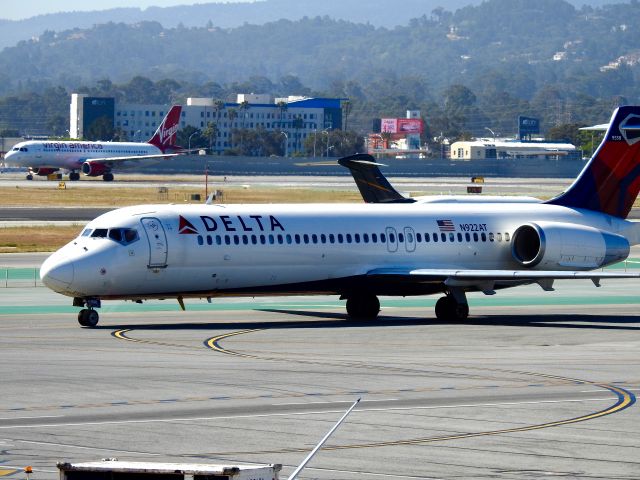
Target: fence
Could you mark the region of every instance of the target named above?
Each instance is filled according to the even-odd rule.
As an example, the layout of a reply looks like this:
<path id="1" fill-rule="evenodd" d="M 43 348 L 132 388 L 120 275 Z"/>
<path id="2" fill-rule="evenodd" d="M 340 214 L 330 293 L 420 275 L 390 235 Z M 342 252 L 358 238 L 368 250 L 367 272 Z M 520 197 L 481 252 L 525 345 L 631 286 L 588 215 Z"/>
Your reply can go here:
<path id="1" fill-rule="evenodd" d="M 38 287 L 43 285 L 40 279 L 39 272 L 39 268 L 0 268 L 0 287 L 8 288 L 31 287 Z"/>

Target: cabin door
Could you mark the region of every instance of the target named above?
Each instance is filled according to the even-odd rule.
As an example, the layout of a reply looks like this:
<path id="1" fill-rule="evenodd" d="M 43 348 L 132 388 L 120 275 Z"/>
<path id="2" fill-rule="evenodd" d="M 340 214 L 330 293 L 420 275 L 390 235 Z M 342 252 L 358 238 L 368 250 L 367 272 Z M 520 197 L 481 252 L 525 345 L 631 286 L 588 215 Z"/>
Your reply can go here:
<path id="1" fill-rule="evenodd" d="M 141 223 L 146 233 L 149 245 L 149 257 L 148 268 L 165 268 L 167 265 L 167 260 L 168 250 L 166 233 L 159 219 L 150 217 L 140 219 Z"/>

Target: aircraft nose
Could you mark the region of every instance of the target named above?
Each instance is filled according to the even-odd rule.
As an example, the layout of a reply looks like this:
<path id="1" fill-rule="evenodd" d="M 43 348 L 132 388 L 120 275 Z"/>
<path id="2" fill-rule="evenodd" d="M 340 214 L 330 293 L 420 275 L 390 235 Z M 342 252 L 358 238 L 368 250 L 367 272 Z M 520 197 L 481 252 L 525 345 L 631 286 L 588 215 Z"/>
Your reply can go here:
<path id="1" fill-rule="evenodd" d="M 74 266 L 72 261 L 67 260 L 59 261 L 52 256 L 45 260 L 40 270 L 40 277 L 45 286 L 55 291 L 64 291 L 72 284 L 74 277 Z"/>

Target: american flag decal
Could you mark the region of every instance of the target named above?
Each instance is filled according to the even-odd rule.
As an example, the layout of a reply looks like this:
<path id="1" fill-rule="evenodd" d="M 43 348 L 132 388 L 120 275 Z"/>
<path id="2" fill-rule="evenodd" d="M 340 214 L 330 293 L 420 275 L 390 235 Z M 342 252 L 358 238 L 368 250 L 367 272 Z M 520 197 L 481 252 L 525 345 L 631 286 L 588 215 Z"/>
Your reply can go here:
<path id="1" fill-rule="evenodd" d="M 437 224 L 440 231 L 443 232 L 450 232 L 455 231 L 455 227 L 452 221 L 453 220 L 437 220 Z"/>

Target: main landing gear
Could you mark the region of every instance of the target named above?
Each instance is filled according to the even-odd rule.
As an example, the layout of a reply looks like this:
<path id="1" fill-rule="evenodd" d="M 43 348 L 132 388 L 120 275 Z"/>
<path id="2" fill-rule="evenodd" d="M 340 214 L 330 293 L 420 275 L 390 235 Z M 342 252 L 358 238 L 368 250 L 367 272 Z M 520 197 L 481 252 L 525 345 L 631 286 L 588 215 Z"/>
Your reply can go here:
<path id="1" fill-rule="evenodd" d="M 380 310 L 380 304 L 377 296 L 370 294 L 358 294 L 356 295 L 351 295 L 347 297 L 346 309 L 348 314 L 351 318 L 365 320 L 374 320 L 377 316 Z"/>
<path id="2" fill-rule="evenodd" d="M 435 309 L 436 318 L 443 321 L 450 320 L 465 320 L 468 316 L 469 312 L 469 308 L 464 291 L 456 289 L 447 293 L 447 295 L 441 298 L 436 302 Z"/>
<path id="3" fill-rule="evenodd" d="M 101 305 L 100 299 L 92 298 L 80 298 L 76 297 L 73 301 L 73 306 L 78 307 L 87 307 L 79 311 L 78 316 L 78 321 L 81 326 L 93 328 L 99 323 L 99 315 L 95 308 L 99 308 Z"/>
<path id="4" fill-rule="evenodd" d="M 72 181 L 77 181 L 80 179 L 80 175 L 79 173 L 74 171 L 69 173 L 69 180 Z"/>

